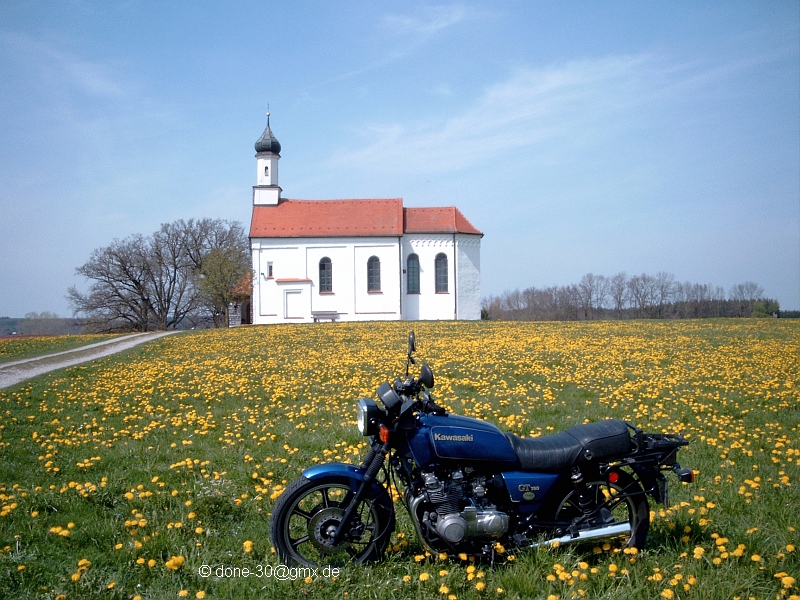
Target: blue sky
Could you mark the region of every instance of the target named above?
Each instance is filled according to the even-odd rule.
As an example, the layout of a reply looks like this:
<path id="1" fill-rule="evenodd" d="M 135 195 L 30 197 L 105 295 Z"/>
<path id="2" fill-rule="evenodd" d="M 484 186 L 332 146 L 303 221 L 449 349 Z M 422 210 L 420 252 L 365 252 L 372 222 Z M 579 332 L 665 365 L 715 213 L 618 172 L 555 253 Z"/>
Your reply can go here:
<path id="1" fill-rule="evenodd" d="M 509 289 L 577 283 L 583 274 L 671 272 L 679 280 L 725 287 L 754 280 L 785 309 L 800 309 L 800 6 L 796 1 L 744 2 L 400 2 L 235 1 L 229 2 L 29 1 L 0 3 L 0 316 L 21 316 L 30 311 L 70 314 L 64 295 L 69 285 L 87 286 L 75 273 L 94 249 L 134 233 L 147 234 L 176 219 L 211 217 L 249 222 L 255 165 L 253 145 L 264 129 L 268 104 L 273 132 L 282 144 L 280 182 L 284 197 L 310 199 L 403 197 L 407 206 L 456 205 L 482 232 L 482 290 L 485 296 Z"/>

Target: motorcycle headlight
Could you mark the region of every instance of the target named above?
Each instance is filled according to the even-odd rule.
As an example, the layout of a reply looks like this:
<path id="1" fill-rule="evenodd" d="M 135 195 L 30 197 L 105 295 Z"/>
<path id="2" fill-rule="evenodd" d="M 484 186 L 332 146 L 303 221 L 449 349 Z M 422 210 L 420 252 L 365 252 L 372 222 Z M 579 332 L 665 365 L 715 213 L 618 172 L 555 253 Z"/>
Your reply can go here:
<path id="1" fill-rule="evenodd" d="M 378 433 L 381 417 L 385 417 L 385 412 L 379 407 L 375 401 L 367 398 L 361 398 L 357 404 L 357 417 L 358 429 L 363 436 L 374 435 Z"/>

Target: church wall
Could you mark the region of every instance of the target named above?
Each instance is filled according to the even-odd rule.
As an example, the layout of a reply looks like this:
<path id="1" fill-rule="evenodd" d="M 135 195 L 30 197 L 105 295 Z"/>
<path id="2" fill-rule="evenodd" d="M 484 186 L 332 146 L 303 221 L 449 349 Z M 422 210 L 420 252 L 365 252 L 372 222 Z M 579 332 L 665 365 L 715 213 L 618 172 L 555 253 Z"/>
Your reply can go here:
<path id="1" fill-rule="evenodd" d="M 406 309 L 404 313 L 406 320 L 445 320 L 454 318 L 455 310 L 454 266 L 453 258 L 454 254 L 454 239 L 452 234 L 405 234 L 403 244 L 403 269 L 406 270 L 408 257 L 412 253 L 418 254 L 420 267 L 420 294 L 407 294 L 407 272 L 403 278 L 403 291 Z M 437 293 L 435 285 L 435 258 L 440 253 L 444 253 L 448 259 L 448 293 Z"/>
<path id="2" fill-rule="evenodd" d="M 475 235 L 457 235 L 457 272 L 458 297 L 457 318 L 467 320 L 479 320 L 481 316 L 480 263 L 480 237 Z"/>
<path id="3" fill-rule="evenodd" d="M 400 318 L 399 244 L 396 238 L 260 239 L 252 239 L 253 265 L 256 278 L 254 285 L 254 323 L 309 322 L 316 318 L 330 318 L 319 313 L 335 313 L 338 321 L 373 320 L 391 320 Z M 381 267 L 381 288 L 379 292 L 369 292 L 367 288 L 367 261 L 372 256 L 378 256 Z M 332 293 L 319 293 L 319 262 L 324 257 L 330 258 L 332 266 Z M 272 267 L 272 277 L 268 276 L 270 263 Z"/>

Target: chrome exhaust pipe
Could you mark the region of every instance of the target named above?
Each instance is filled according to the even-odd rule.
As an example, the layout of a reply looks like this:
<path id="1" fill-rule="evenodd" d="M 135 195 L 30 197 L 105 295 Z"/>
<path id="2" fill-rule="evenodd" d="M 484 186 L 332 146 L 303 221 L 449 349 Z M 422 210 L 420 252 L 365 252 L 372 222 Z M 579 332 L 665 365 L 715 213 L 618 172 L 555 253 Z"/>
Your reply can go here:
<path id="1" fill-rule="evenodd" d="M 584 541 L 593 539 L 614 537 L 631 534 L 631 526 L 629 520 L 615 523 L 594 528 L 578 531 L 577 535 L 567 534 L 560 537 L 541 542 L 532 543 L 528 547 L 538 547 L 551 545 L 555 543 L 564 544 Z"/>

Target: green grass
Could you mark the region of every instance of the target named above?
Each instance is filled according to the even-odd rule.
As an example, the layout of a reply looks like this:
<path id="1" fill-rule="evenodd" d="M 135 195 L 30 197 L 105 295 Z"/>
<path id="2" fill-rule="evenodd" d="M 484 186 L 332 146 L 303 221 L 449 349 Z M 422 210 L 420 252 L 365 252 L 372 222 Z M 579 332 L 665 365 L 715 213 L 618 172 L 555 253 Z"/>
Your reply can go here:
<path id="1" fill-rule="evenodd" d="M 663 597 L 708 599 L 797 597 L 798 587 L 785 577 L 800 577 L 797 557 L 799 442 L 800 327 L 773 320 L 597 323 L 388 323 L 244 328 L 171 336 L 114 357 L 43 376 L 0 393 L 0 598 L 176 598 L 182 590 L 191 598 L 301 597 L 306 598 L 621 598 L 641 600 Z M 590 546 L 514 551 L 514 560 L 479 565 L 454 557 L 426 559 L 400 506 L 392 554 L 379 565 L 344 568 L 335 579 L 321 572 L 309 582 L 264 576 L 279 563 L 269 543 L 269 517 L 275 496 L 308 465 L 332 460 L 359 463 L 366 441 L 355 432 L 355 401 L 404 370 L 405 335 L 411 326 L 417 331 L 420 361 L 430 362 L 436 375 L 435 399 L 455 412 L 483 418 L 521 435 L 540 435 L 589 419 L 625 418 L 653 431 L 681 431 L 691 438 L 680 459 L 699 473 L 695 485 L 681 485 L 672 477 L 670 508 L 655 507 L 648 546 L 636 555 Z M 239 569 L 239 577 L 216 577 L 221 566 Z M 203 564 L 212 567 L 211 577 L 199 574 Z"/>
<path id="2" fill-rule="evenodd" d="M 115 335 L 75 335 L 53 336 L 7 337 L 0 339 L 0 365 L 4 363 L 73 349 L 90 344 L 111 339 L 117 336 Z"/>

